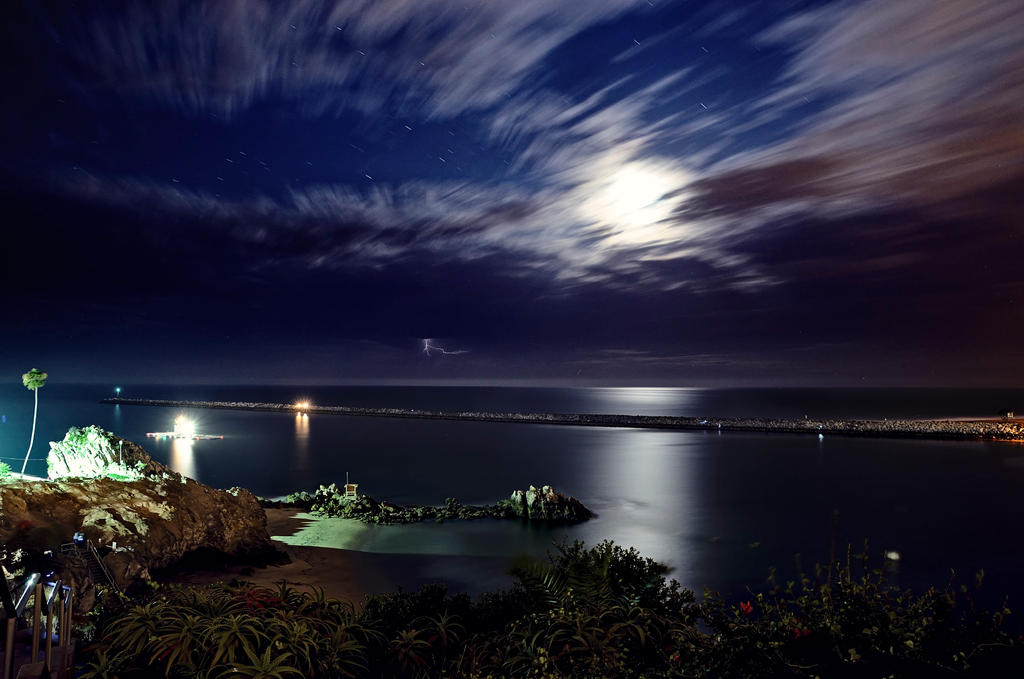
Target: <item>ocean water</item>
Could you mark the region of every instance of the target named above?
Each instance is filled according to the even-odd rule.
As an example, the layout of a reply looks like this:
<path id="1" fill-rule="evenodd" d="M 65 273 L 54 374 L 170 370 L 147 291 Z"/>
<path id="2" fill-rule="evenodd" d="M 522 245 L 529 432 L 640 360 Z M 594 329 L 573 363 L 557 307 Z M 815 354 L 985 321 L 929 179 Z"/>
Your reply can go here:
<path id="1" fill-rule="evenodd" d="M 345 479 L 346 471 L 364 493 L 401 503 L 439 503 L 451 495 L 467 503 L 488 503 L 526 485 L 548 484 L 585 502 L 599 517 L 577 526 L 551 528 L 496 521 L 430 523 L 390 527 L 359 527 L 339 547 L 374 553 L 416 555 L 376 580 L 386 587 L 438 580 L 472 593 L 507 583 L 506 568 L 521 554 L 543 555 L 558 539 L 613 540 L 669 564 L 673 576 L 687 587 L 737 593 L 761 586 L 772 565 L 784 580 L 794 575 L 796 554 L 806 568 L 867 540 L 871 554 L 897 549 L 903 557 L 892 575 L 896 584 L 914 587 L 945 583 L 952 568 L 969 583 L 978 569 L 986 569 L 986 592 L 1023 600 L 1024 545 L 1018 532 L 1024 518 L 1024 447 L 1005 443 L 871 439 L 752 433 L 689 432 L 350 417 L 200 410 L 187 413 L 201 432 L 225 437 L 195 442 L 147 439 L 146 432 L 171 430 L 178 409 L 98 404 L 111 387 L 51 384 L 40 391 L 39 425 L 29 473 L 43 473 L 48 441 L 60 439 L 69 426 L 98 425 L 144 445 L 158 461 L 214 487 L 242 486 L 268 497 Z M 865 390 L 552 389 L 445 387 L 235 387 L 122 385 L 126 397 L 292 402 L 307 399 L 322 405 L 380 406 L 462 410 L 575 412 L 706 416 L 917 417 L 985 416 L 1024 404 L 1024 390 Z M 17 470 L 28 443 L 33 395 L 19 386 L 0 388 L 0 456 Z"/>

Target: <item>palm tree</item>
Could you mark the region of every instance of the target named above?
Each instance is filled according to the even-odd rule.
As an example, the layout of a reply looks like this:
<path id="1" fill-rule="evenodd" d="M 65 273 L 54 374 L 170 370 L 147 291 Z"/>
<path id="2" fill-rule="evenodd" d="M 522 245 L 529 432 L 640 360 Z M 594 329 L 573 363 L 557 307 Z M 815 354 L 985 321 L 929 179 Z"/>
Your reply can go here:
<path id="1" fill-rule="evenodd" d="M 36 427 L 36 417 L 38 410 L 38 390 L 45 385 L 48 375 L 34 368 L 22 375 L 24 387 L 35 392 L 35 403 L 31 436 L 28 450 L 22 467 L 21 474 L 24 475 L 31 451 L 34 440 L 34 436 Z"/>

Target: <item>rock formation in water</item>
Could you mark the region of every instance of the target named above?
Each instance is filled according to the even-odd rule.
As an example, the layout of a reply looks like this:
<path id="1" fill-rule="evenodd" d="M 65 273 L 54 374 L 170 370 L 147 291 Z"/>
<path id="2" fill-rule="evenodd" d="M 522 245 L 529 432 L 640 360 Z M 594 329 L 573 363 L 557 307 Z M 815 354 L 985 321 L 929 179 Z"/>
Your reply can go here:
<path id="1" fill-rule="evenodd" d="M 442 506 L 418 505 L 400 505 L 378 500 L 366 495 L 347 497 L 334 483 L 327 486 L 321 485 L 316 491 L 295 493 L 287 496 L 287 502 L 307 509 L 313 513 L 329 517 L 350 518 L 373 524 L 384 525 L 412 523 L 429 520 L 439 521 L 460 519 L 467 520 L 484 518 L 511 519 L 517 518 L 530 521 L 565 522 L 573 523 L 593 518 L 593 513 L 575 498 L 562 495 L 549 486 L 514 491 L 509 499 L 499 501 L 492 505 L 465 505 L 454 498 L 447 498 Z M 267 506 L 279 506 L 268 502 Z"/>
<path id="2" fill-rule="evenodd" d="M 52 549 L 55 553 L 79 531 L 100 548 L 105 563 L 120 586 L 149 577 L 149 570 L 172 565 L 185 555 L 200 550 L 213 550 L 230 555 L 270 550 L 265 514 L 255 496 L 243 489 L 217 490 L 181 475 L 152 460 L 143 448 L 95 427 L 72 429 L 61 443 L 53 443 L 48 463 L 51 481 L 20 481 L 0 484 L 0 542 L 12 553 L 18 551 L 39 554 Z"/>
<path id="3" fill-rule="evenodd" d="M 515 490 L 508 502 L 516 515 L 522 518 L 532 520 L 558 521 L 577 522 L 591 518 L 594 514 L 580 502 L 573 497 L 564 495 L 555 491 L 551 486 L 544 485 L 539 489 L 531 485 L 527 490 Z"/>

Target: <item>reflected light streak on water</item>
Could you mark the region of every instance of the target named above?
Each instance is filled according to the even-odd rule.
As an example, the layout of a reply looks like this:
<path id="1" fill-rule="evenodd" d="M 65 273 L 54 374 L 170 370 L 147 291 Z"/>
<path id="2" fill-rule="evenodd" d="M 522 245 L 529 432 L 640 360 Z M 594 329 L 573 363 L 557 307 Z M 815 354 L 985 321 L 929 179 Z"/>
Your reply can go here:
<path id="1" fill-rule="evenodd" d="M 672 544 L 701 533 L 701 528 L 694 523 L 698 513 L 700 487 L 694 478 L 693 466 L 697 461 L 691 450 L 681 446 L 681 437 L 673 432 L 635 430 L 628 432 L 608 432 L 611 436 L 602 437 L 589 467 L 592 478 L 580 485 L 584 487 L 604 489 L 602 507 L 598 508 L 599 519 L 579 526 L 579 532 L 586 534 L 588 544 L 607 537 L 622 545 L 634 546 L 643 553 L 669 564 L 677 573 L 690 571 L 687 556 L 666 544 L 666 535 L 673 535 Z"/>
<path id="2" fill-rule="evenodd" d="M 304 470 L 309 468 L 309 438 L 310 434 L 309 421 L 310 419 L 308 415 L 303 413 L 296 413 L 295 420 L 294 451 L 292 470 Z"/>
<path id="3" fill-rule="evenodd" d="M 658 387 L 596 387 L 587 390 L 587 395 L 595 399 L 599 411 L 633 415 L 639 414 L 648 415 L 676 415 L 690 412 L 698 396 L 696 390 L 688 388 Z"/>
<path id="4" fill-rule="evenodd" d="M 195 465 L 195 460 L 193 446 L 194 442 L 190 439 L 179 439 L 175 438 L 172 442 L 171 456 L 169 461 L 171 469 L 176 472 L 190 478 L 196 478 Z"/>

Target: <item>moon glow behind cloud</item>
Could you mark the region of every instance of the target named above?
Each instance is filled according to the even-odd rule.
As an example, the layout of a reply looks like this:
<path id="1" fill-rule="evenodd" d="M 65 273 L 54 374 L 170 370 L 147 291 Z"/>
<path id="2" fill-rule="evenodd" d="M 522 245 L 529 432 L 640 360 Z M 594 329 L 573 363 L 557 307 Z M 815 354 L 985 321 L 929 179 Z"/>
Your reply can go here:
<path id="1" fill-rule="evenodd" d="M 794 3 L 589 1 L 578 6 L 552 0 L 505 2 L 434 0 L 248 2 L 56 3 L 10 0 L 0 26 L 5 103 L 0 142 L 6 229 L 0 264 L 6 358 L 14 371 L 47 350 L 83 379 L 101 378 L 122 363 L 144 369 L 153 344 L 203 375 L 220 370 L 246 373 L 254 364 L 281 375 L 369 376 L 456 377 L 577 375 L 680 381 L 790 378 L 860 383 L 862 378 L 998 382 L 1024 366 L 1017 338 L 1024 330 L 1021 222 L 1024 160 L 1024 4 L 997 0 L 799 0 Z M 416 338 L 437 334 L 473 351 L 449 362 L 406 355 Z M 41 253 L 42 274 L 25 253 Z M 115 334 L 102 319 L 119 319 Z"/>

